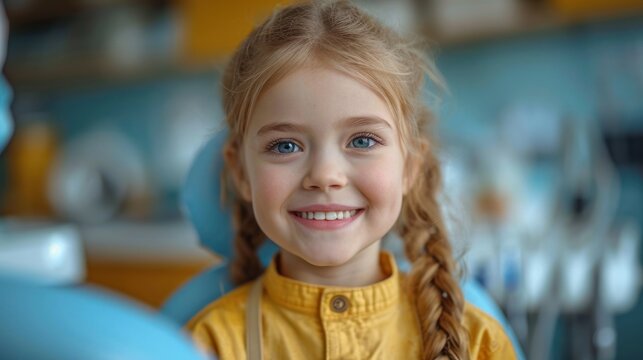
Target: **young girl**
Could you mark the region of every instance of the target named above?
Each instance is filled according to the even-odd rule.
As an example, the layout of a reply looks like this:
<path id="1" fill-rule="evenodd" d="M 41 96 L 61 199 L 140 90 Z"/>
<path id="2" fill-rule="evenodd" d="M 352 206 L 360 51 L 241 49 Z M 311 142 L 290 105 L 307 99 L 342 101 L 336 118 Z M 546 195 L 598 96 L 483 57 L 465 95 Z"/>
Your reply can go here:
<path id="1" fill-rule="evenodd" d="M 232 267 L 236 283 L 244 285 L 206 307 L 188 325 L 198 346 L 222 359 L 264 358 L 283 359 L 470 359 L 512 359 L 516 354 L 498 322 L 465 302 L 456 275 L 456 267 L 436 198 L 441 178 L 433 142 L 427 138 L 431 114 L 421 100 L 425 73 L 434 81 L 440 78 L 424 59 L 421 52 L 346 1 L 302 3 L 283 8 L 254 30 L 236 52 L 223 77 L 223 101 L 230 135 L 223 154 L 234 193 L 235 243 L 237 255 Z M 412 269 L 408 275 L 399 273 L 393 256 L 380 250 L 381 239 L 393 228 L 401 235 Z M 281 248 L 268 268 L 263 271 L 256 250 L 267 237 Z"/>

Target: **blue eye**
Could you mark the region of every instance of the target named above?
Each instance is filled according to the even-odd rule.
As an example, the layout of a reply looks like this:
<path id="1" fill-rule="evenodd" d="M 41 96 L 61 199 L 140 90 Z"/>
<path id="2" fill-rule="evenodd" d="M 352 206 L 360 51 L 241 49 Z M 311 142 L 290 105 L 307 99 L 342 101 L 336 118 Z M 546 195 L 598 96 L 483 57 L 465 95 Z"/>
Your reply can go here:
<path id="1" fill-rule="evenodd" d="M 271 151 L 278 153 L 289 154 L 287 153 L 292 153 L 296 152 L 300 150 L 300 148 L 298 145 L 291 141 L 281 141 L 271 146 Z"/>
<path id="2" fill-rule="evenodd" d="M 351 147 L 365 149 L 369 148 L 375 145 L 376 141 L 373 139 L 369 137 L 365 136 L 360 136 L 353 139 L 352 139 L 350 143 Z"/>

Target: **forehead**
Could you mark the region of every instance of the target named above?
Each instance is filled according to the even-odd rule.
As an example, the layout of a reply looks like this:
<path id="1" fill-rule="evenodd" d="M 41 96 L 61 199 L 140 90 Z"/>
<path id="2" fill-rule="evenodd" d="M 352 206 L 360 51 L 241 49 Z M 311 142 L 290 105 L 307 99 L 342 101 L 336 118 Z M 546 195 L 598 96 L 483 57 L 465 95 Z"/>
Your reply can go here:
<path id="1" fill-rule="evenodd" d="M 396 129 L 394 120 L 385 101 L 375 92 L 365 84 L 342 72 L 325 66 L 305 66 L 292 71 L 266 90 L 260 97 L 255 107 L 248 129 L 251 133 L 265 125 L 275 121 L 284 122 L 305 123 L 319 127 L 329 125 L 346 118 L 367 117 L 375 117 L 380 118 L 387 122 L 391 128 Z"/>

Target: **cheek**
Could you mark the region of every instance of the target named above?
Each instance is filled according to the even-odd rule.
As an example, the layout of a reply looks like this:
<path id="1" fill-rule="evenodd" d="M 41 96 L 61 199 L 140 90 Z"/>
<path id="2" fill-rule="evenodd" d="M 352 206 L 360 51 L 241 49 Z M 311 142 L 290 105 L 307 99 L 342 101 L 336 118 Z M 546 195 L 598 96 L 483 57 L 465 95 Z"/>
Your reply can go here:
<path id="1" fill-rule="evenodd" d="M 289 176 L 289 172 L 281 167 L 272 165 L 264 165 L 255 167 L 251 182 L 251 187 L 253 206 L 257 209 L 262 209 L 270 207 L 272 211 L 284 204 L 293 186 L 293 176 Z"/>
<path id="2" fill-rule="evenodd" d="M 364 171 L 365 176 L 362 177 L 361 183 L 364 192 L 368 193 L 371 202 L 379 209 L 387 215 L 397 217 L 402 202 L 403 190 L 403 170 L 400 159 L 392 158 L 385 162 L 380 162 L 372 164 L 369 169 Z"/>

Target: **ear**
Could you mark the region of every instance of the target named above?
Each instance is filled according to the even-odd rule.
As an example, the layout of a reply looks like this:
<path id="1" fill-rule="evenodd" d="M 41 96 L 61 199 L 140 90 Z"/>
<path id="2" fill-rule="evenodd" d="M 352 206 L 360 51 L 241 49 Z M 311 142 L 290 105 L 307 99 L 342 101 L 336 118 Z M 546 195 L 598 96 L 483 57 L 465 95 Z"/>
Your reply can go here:
<path id="1" fill-rule="evenodd" d="M 224 160 L 227 168 L 231 176 L 235 186 L 242 199 L 248 202 L 251 202 L 251 188 L 249 184 L 243 164 L 243 153 L 240 148 L 241 145 L 236 141 L 233 140 L 228 142 L 224 145 L 223 152 Z"/>

